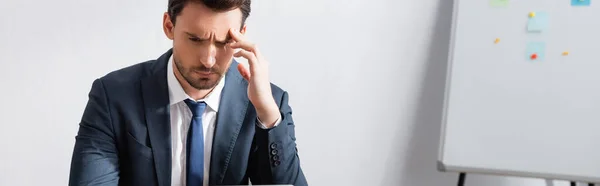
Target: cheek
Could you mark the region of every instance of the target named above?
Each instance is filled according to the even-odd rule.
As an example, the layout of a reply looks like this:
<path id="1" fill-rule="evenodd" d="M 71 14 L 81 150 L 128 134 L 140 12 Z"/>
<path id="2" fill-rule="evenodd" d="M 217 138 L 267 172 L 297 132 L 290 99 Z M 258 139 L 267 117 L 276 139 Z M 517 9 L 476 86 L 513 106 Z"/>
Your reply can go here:
<path id="1" fill-rule="evenodd" d="M 232 49 L 218 49 L 216 55 L 217 62 L 219 67 L 223 68 L 227 68 L 230 63 L 232 59 L 234 50 Z"/>
<path id="2" fill-rule="evenodd" d="M 181 38 L 181 39 L 174 41 L 174 47 L 175 47 L 180 51 L 184 52 L 187 54 L 193 53 L 196 49 L 197 51 L 197 46 L 195 46 L 190 42 L 186 39 L 185 38 Z"/>
<path id="3" fill-rule="evenodd" d="M 223 45 L 221 44 L 217 45 L 215 45 L 215 49 L 218 54 L 218 55 L 231 54 L 232 54 L 235 49 L 231 49 L 228 45 L 228 44 Z"/>
<path id="4" fill-rule="evenodd" d="M 178 38 L 174 40 L 173 46 L 175 51 L 177 51 L 177 55 L 182 64 L 186 65 L 187 66 L 192 65 L 199 60 L 202 55 L 197 51 L 201 51 L 199 45 L 195 45 L 186 38 Z"/>
<path id="5" fill-rule="evenodd" d="M 231 59 L 233 56 L 234 50 L 229 48 L 230 47 L 225 47 L 223 48 L 217 48 L 216 54 L 216 58 L 220 60 L 224 60 L 226 61 L 231 60 Z"/>

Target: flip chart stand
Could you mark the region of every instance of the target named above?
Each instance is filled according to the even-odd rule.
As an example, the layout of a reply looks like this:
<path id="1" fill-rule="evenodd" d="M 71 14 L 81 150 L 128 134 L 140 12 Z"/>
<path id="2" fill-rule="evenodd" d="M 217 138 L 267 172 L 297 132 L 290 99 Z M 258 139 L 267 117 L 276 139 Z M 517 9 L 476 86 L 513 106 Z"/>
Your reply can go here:
<path id="1" fill-rule="evenodd" d="M 460 186 L 464 186 L 465 184 L 466 177 L 466 173 L 462 172 L 459 175 L 458 181 L 457 185 Z M 578 182 L 572 181 L 570 183 L 571 186 L 576 186 Z M 593 183 L 589 183 L 588 186 L 594 186 L 595 184 Z"/>

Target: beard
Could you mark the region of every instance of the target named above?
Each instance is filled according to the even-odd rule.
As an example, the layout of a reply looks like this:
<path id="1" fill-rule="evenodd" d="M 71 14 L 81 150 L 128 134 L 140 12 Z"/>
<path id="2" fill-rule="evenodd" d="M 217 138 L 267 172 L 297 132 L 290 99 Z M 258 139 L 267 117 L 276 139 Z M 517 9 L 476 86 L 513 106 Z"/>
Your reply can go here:
<path id="1" fill-rule="evenodd" d="M 195 67 L 187 68 L 183 67 L 179 61 L 174 58 L 174 62 L 177 69 L 184 79 L 189 84 L 196 89 L 201 90 L 206 90 L 214 88 L 221 80 L 224 74 L 227 69 L 222 69 L 215 65 L 211 69 L 204 66 Z M 211 72 L 211 75 L 207 77 L 194 77 L 194 71 L 201 72 Z"/>

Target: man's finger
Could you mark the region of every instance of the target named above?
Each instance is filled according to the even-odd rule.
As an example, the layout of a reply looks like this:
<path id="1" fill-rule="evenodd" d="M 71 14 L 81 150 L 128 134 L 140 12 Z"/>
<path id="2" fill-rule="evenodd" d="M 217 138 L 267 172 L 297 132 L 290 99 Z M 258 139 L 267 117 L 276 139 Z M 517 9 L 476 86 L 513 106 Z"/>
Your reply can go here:
<path id="1" fill-rule="evenodd" d="M 245 37 L 238 31 L 236 29 L 230 28 L 229 33 L 234 41 L 238 42 L 243 41 L 245 41 Z"/>
<path id="2" fill-rule="evenodd" d="M 252 73 L 256 70 L 254 70 L 256 67 L 257 59 L 254 53 L 245 50 L 241 50 L 237 52 L 232 56 L 237 57 L 242 57 L 246 58 L 250 67 L 249 67 L 250 72 Z"/>
<path id="3" fill-rule="evenodd" d="M 256 54 L 257 53 L 257 49 L 255 45 L 247 41 L 242 34 L 238 32 L 233 29 L 230 29 L 230 34 L 232 38 L 235 43 L 230 43 L 229 46 L 230 47 L 233 49 L 241 48 L 242 49 L 252 52 Z"/>
<path id="4" fill-rule="evenodd" d="M 242 76 L 246 81 L 250 81 L 250 76 L 251 76 L 248 70 L 244 65 L 240 63 L 241 64 L 238 64 L 237 68 L 240 73 Z"/>
<path id="5" fill-rule="evenodd" d="M 246 42 L 242 41 L 240 42 L 230 43 L 229 46 L 232 49 L 241 49 L 257 54 L 255 55 L 259 55 L 259 53 L 257 47 L 253 44 Z"/>

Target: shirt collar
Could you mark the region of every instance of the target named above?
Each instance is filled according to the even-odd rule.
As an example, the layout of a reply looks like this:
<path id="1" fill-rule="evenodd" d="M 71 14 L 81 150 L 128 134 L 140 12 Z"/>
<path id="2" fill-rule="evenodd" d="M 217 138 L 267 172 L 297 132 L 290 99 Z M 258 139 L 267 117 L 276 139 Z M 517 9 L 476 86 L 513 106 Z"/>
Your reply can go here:
<path id="1" fill-rule="evenodd" d="M 181 102 L 185 100 L 185 99 L 189 99 L 194 100 L 187 94 L 186 94 L 181 85 L 177 79 L 174 73 L 173 65 L 173 57 L 171 56 L 168 63 L 167 68 L 167 79 L 169 94 L 170 106 Z M 214 111 L 218 111 L 222 89 L 223 89 L 225 81 L 225 77 L 223 77 L 211 92 L 204 98 L 196 101 L 204 101 L 208 106 L 210 108 Z"/>

